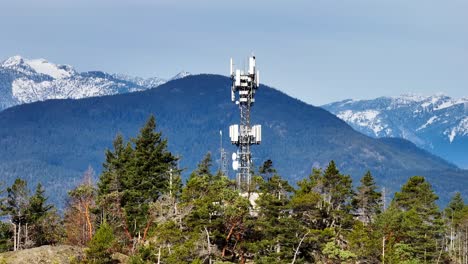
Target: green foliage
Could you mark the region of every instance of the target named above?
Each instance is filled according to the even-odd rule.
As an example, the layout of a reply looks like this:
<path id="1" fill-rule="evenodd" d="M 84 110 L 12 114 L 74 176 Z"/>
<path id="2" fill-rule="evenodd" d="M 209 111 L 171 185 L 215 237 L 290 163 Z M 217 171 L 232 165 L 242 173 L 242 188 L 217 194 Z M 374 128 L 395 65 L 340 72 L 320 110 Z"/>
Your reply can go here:
<path id="1" fill-rule="evenodd" d="M 112 228 L 106 222 L 102 223 L 97 231 L 89 243 L 88 248 L 85 253 L 86 253 L 86 259 L 88 263 L 104 264 L 111 263 L 116 263 L 112 258 L 112 252 L 113 246 L 115 242 L 115 239 Z"/>
<path id="2" fill-rule="evenodd" d="M 118 135 L 114 141 L 114 151 L 106 151 L 106 161 L 103 165 L 104 169 L 98 184 L 98 202 L 101 213 L 106 216 L 106 220 L 116 228 L 116 232 L 122 241 L 129 243 L 139 235 L 146 234 L 152 225 L 150 214 L 150 205 L 158 200 L 161 195 L 169 192 L 178 195 L 181 183 L 179 173 L 176 167 L 177 158 L 167 150 L 167 140 L 163 138 L 161 132 L 156 132 L 156 122 L 154 116 L 151 116 L 141 130 L 138 136 L 125 143 L 122 136 Z M 171 174 L 174 178 L 171 185 L 170 179 Z"/>
<path id="3" fill-rule="evenodd" d="M 380 263 L 384 251 L 386 263 L 432 263 L 440 255 L 444 232 L 441 215 L 436 204 L 437 197 L 423 177 L 412 177 L 396 194 L 388 210 L 381 212 L 381 195 L 370 172 L 365 173 L 354 193 L 350 176 L 342 174 L 332 160 L 324 170 L 314 169 L 308 178 L 297 182 L 297 190 L 280 176 L 269 159 L 263 163 L 254 179 L 249 193 L 239 193 L 234 182 L 221 173 L 213 174 L 211 168 L 213 162 L 209 152 L 205 155 L 184 185 L 176 166 L 177 158 L 168 151 L 167 142 L 156 129 L 156 121 L 151 117 L 140 131 L 138 136 L 126 142 L 120 134 L 115 138 L 112 150 L 108 150 L 96 191 L 90 184 L 81 185 L 70 192 L 70 197 L 75 200 L 79 212 L 94 212 L 93 217 L 79 218 L 67 213 L 67 219 L 75 219 L 77 235 L 84 230 L 90 238 L 96 225 L 100 227 L 89 242 L 85 260 L 90 263 L 113 263 L 112 254 L 118 252 L 131 255 L 129 263 L 292 263 Z M 26 182 L 19 180 L 8 190 L 8 196 L 5 203 L 8 213 L 27 223 L 34 223 L 33 233 L 41 235 L 39 241 L 59 241 L 47 236 L 60 226 L 60 220 L 55 211 L 47 202 L 42 186 L 38 185 L 33 195 L 29 196 Z M 467 221 L 468 212 L 460 194 L 456 194 L 445 211 L 453 214 L 461 228 Z M 6 240 L 12 235 L 6 229 L 2 231 Z M 94 210 L 94 199 L 97 195 L 97 210 Z"/>
<path id="4" fill-rule="evenodd" d="M 375 226 L 372 224 L 365 223 L 360 221 L 356 221 L 353 226 L 351 231 L 347 237 L 349 245 L 349 250 L 355 254 L 357 259 L 365 263 L 378 263 L 380 259 L 381 249 L 381 237 L 379 232 L 377 232 Z"/>
<path id="5" fill-rule="evenodd" d="M 27 220 L 29 205 L 29 190 L 26 181 L 18 178 L 14 182 L 12 186 L 7 188 L 7 192 L 8 196 L 7 195 L 6 203 L 5 212 L 11 216 L 11 221 L 17 225 L 21 224 L 25 224 Z"/>
<path id="6" fill-rule="evenodd" d="M 11 242 L 12 232 L 9 224 L 0 221 L 0 253 L 3 252 L 9 251 L 12 247 L 12 240 Z"/>
<path id="7" fill-rule="evenodd" d="M 250 252 L 256 252 L 257 257 L 256 260 L 259 263 L 280 263 L 293 259 L 294 249 L 299 241 L 298 235 L 303 235 L 307 231 L 300 226 L 296 220 L 290 217 L 291 206 L 290 201 L 290 195 L 294 190 L 287 181 L 283 179 L 276 173 L 271 160 L 268 160 L 261 166 L 259 171 L 263 178 L 257 179 L 258 191 L 258 198 L 256 201 L 256 209 L 257 217 L 252 225 L 252 231 L 255 239 L 248 246 Z"/>
<path id="8" fill-rule="evenodd" d="M 335 242 L 331 241 L 331 242 L 326 243 L 322 251 L 322 252 L 326 257 L 328 259 L 334 262 L 339 263 L 349 263 L 352 259 L 356 258 L 356 255 L 348 250 L 344 250 L 337 246 Z"/>
<path id="9" fill-rule="evenodd" d="M 58 214 L 53 205 L 47 203 L 47 197 L 45 197 L 45 190 L 41 184 L 39 183 L 36 188 L 34 195 L 31 196 L 29 200 L 28 217 L 27 221 L 32 224 L 32 238 L 35 246 L 54 244 L 60 241 L 63 236 L 63 230 L 60 216 Z"/>
<path id="10" fill-rule="evenodd" d="M 382 204 L 381 193 L 377 191 L 377 186 L 369 170 L 360 180 L 361 185 L 357 187 L 357 191 L 353 198 L 352 204 L 355 214 L 357 214 L 359 219 L 360 220 L 365 223 L 371 223 L 375 217 L 377 215 L 381 212 Z"/>
<path id="11" fill-rule="evenodd" d="M 443 222 L 438 208 L 435 202 L 438 198 L 434 193 L 429 183 L 422 177 L 415 176 L 410 178 L 406 184 L 402 186 L 401 192 L 397 192 L 389 209 L 381 217 L 378 224 L 387 243 L 387 249 L 386 259 L 393 261 L 411 261 L 414 259 L 431 262 L 438 258 L 442 249 L 443 227 Z"/>

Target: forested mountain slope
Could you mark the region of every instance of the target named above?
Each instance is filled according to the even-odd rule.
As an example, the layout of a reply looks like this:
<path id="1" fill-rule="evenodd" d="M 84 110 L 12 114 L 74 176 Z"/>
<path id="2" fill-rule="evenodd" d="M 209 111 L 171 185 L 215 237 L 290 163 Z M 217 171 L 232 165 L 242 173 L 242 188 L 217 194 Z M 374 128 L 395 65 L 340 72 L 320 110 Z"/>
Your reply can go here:
<path id="1" fill-rule="evenodd" d="M 104 158 L 104 150 L 110 147 L 113 139 L 118 132 L 127 138 L 135 135 L 151 114 L 155 114 L 158 128 L 169 141 L 169 149 L 181 157 L 180 167 L 191 171 L 206 152 L 211 151 L 216 158 L 219 146 L 219 130 L 224 131 L 223 145 L 228 147 L 230 152 L 234 151 L 227 138 L 229 125 L 238 123 L 239 113 L 237 106 L 230 101 L 230 79 L 219 75 L 196 75 L 168 82 L 154 89 L 133 93 L 76 100 L 52 100 L 13 107 L 0 113 L 0 175 L 9 182 L 18 177 L 24 177 L 33 187 L 35 182 L 42 181 L 56 201 L 62 199 L 68 190 L 80 181 L 82 172 L 91 164 L 98 173 Z M 324 167 L 330 160 L 334 160 L 344 173 L 348 173 L 355 179 L 360 178 L 367 170 L 371 170 L 380 185 L 390 191 L 395 190 L 412 175 L 425 175 L 445 202 L 454 191 L 459 191 L 466 195 L 468 191 L 468 172 L 459 169 L 454 165 L 419 148 L 408 141 L 400 139 L 375 139 L 356 132 L 346 123 L 327 111 L 304 103 L 266 86 L 260 86 L 252 114 L 253 124 L 261 124 L 263 128 L 262 145 L 253 147 L 254 164 L 259 165 L 266 159 L 273 159 L 280 174 L 293 183 L 307 176 L 313 167 Z"/>

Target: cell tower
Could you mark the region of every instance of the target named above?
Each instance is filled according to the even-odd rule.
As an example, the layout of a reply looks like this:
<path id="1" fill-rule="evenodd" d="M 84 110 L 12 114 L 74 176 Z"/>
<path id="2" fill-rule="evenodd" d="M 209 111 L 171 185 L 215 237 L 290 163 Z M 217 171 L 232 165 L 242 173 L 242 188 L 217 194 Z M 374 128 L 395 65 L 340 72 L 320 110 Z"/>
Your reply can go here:
<path id="1" fill-rule="evenodd" d="M 232 157 L 233 161 L 233 169 L 238 171 L 236 175 L 237 187 L 242 192 L 249 192 L 251 184 L 251 171 L 252 157 L 250 147 L 255 144 L 260 144 L 261 140 L 261 126 L 257 125 L 251 126 L 250 122 L 251 108 L 255 101 L 254 97 L 255 93 L 259 86 L 259 73 L 256 69 L 255 61 L 255 56 L 249 57 L 249 64 L 247 72 L 237 69 L 234 71 L 232 58 L 230 61 L 230 72 L 232 81 L 231 94 L 231 100 L 239 105 L 240 113 L 240 124 L 230 125 L 230 135 L 231 143 L 238 146 L 237 153 L 233 153 Z"/>

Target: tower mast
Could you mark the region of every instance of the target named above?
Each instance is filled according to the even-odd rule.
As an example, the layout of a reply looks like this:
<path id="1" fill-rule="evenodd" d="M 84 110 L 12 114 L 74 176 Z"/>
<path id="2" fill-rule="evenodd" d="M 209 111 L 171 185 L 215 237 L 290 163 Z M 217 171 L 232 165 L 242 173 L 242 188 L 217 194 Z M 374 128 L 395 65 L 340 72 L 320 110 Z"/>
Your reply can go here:
<path id="1" fill-rule="evenodd" d="M 252 164 L 251 145 L 260 144 L 261 140 L 261 126 L 257 125 L 251 126 L 250 120 L 251 112 L 251 108 L 255 101 L 254 95 L 259 86 L 259 73 L 256 69 L 256 60 L 255 56 L 249 57 L 249 64 L 247 72 L 237 69 L 234 71 L 232 58 L 230 62 L 230 70 L 232 83 L 231 90 L 231 100 L 239 106 L 240 114 L 240 125 L 230 125 L 230 133 L 231 143 L 238 147 L 237 153 L 233 153 L 233 169 L 238 171 L 236 176 L 237 186 L 241 192 L 249 192 L 251 184 L 251 166 Z"/>

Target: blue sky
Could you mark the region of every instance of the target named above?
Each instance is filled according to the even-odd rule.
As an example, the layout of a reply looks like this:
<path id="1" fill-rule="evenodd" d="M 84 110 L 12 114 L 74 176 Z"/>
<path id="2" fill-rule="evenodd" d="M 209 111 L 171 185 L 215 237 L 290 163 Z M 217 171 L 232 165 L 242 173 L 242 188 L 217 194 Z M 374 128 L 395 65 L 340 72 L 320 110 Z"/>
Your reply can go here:
<path id="1" fill-rule="evenodd" d="M 348 98 L 367 98 L 413 93 L 428 95 L 440 92 L 456 97 L 468 96 L 468 0 L 437 1 L 425 0 L 355 0 L 314 0 L 300 1 L 260 0 L 256 1 L 186 0 L 41 0 L 5 1 L 0 2 L 0 60 L 18 54 L 28 58 L 45 58 L 52 62 L 73 65 L 80 71 L 97 70 L 148 77 L 152 76 L 169 77 L 183 70 L 195 73 L 211 73 L 228 74 L 230 56 L 242 66 L 248 55 L 255 53 L 263 82 L 302 100 L 317 105 Z"/>

